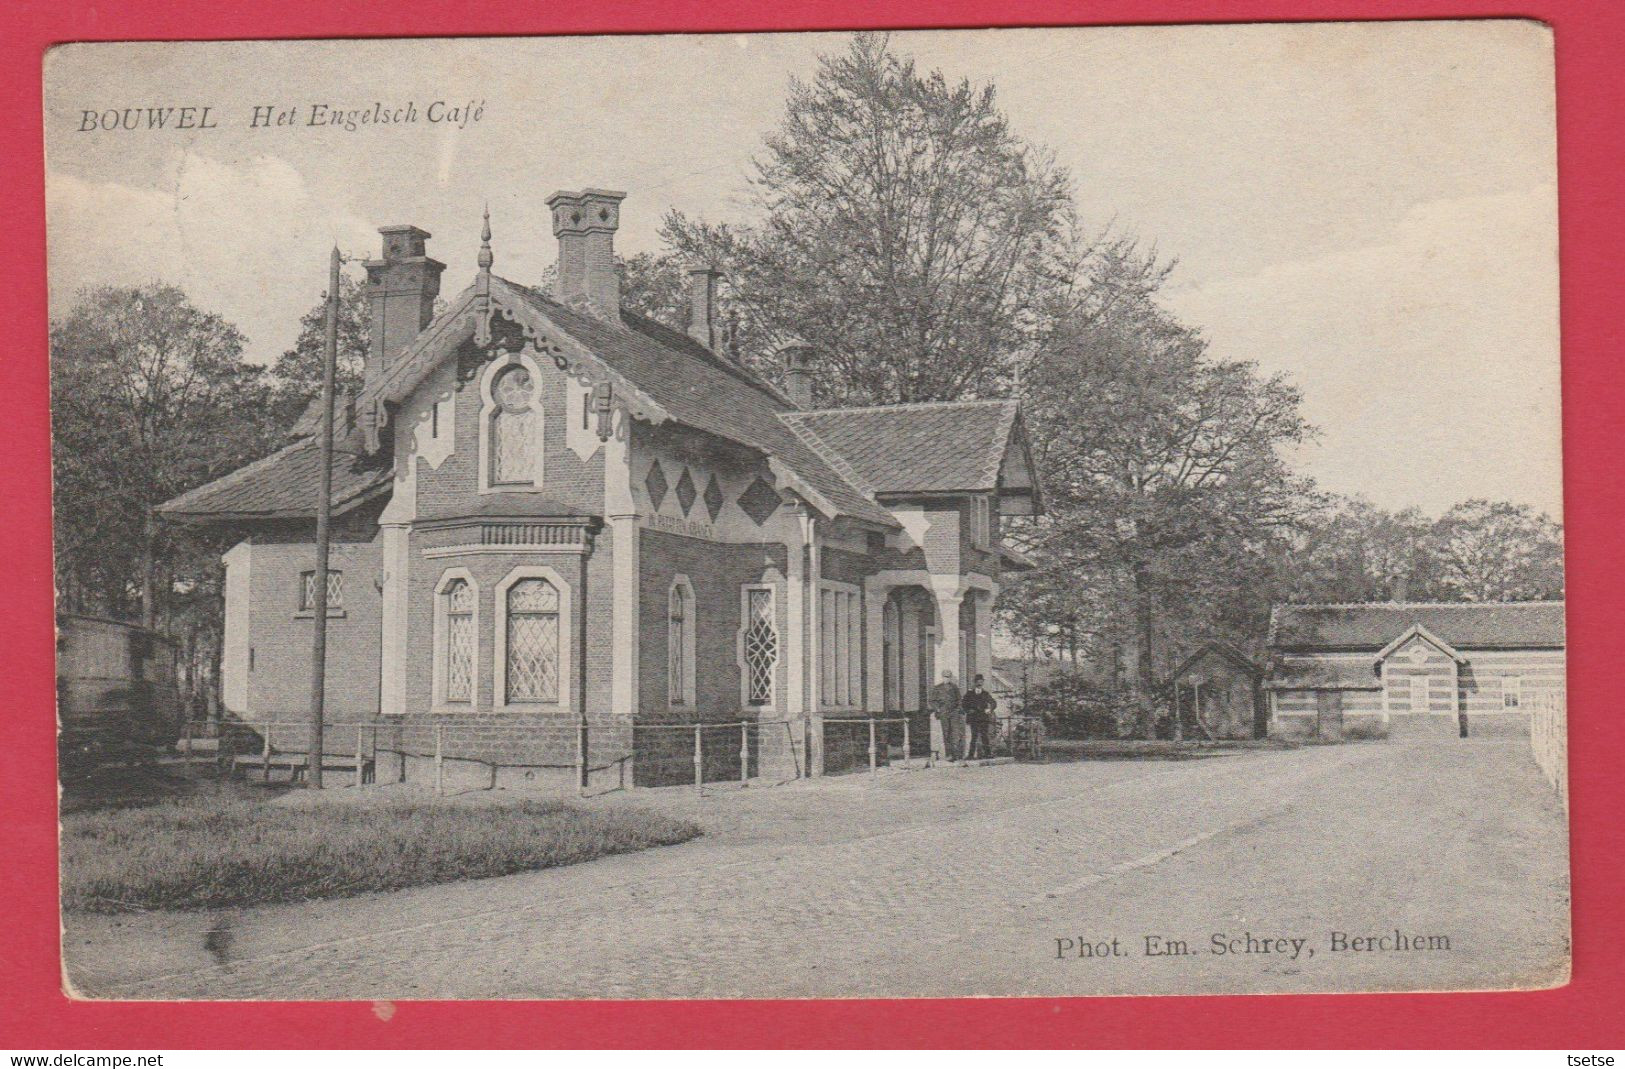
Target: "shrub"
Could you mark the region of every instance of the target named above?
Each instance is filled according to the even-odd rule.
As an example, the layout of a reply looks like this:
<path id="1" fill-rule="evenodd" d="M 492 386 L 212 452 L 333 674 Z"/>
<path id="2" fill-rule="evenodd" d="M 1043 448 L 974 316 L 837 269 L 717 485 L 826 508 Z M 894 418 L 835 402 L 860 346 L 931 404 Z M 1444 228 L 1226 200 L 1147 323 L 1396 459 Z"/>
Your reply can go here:
<path id="1" fill-rule="evenodd" d="M 1081 675 L 1062 672 L 1031 690 L 1023 711 L 1043 716 L 1047 726 L 1059 737 L 1081 739 L 1115 739 L 1123 736 L 1135 722 L 1135 712 L 1130 695 L 1098 684 Z"/>

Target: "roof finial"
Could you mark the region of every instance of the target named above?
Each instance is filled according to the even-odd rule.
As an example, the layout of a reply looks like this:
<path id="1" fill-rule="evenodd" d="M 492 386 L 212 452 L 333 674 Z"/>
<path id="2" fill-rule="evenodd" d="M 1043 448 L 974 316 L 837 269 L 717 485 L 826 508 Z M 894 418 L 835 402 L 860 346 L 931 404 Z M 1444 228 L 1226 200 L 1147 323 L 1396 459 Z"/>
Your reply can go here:
<path id="1" fill-rule="evenodd" d="M 484 272 L 489 272 L 494 262 L 494 255 L 491 248 L 491 234 L 488 201 L 484 207 L 481 237 L 481 246 L 477 260 L 479 268 Z"/>

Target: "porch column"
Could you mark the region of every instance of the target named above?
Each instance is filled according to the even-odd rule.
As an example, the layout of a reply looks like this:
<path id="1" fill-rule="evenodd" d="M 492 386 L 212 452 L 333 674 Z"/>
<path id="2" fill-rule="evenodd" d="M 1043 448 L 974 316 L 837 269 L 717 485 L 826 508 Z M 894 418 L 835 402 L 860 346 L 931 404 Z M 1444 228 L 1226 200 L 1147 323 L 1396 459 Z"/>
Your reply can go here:
<path id="1" fill-rule="evenodd" d="M 993 664 L 992 647 L 993 611 L 997 595 L 996 591 L 977 591 L 973 595 L 977 598 L 973 657 L 974 663 L 969 670 L 972 675 L 981 674 L 985 676 L 987 685 L 991 689 Z"/>
<path id="2" fill-rule="evenodd" d="M 761 714 L 765 718 L 792 722 L 781 738 L 779 729 L 771 730 L 766 737 L 781 741 L 781 776 L 810 776 L 811 736 L 807 695 L 808 643 L 808 568 L 814 521 L 804 505 L 796 504 L 785 510 L 779 520 L 787 525 L 783 542 L 786 551 L 785 602 L 785 633 L 782 638 L 780 658 L 784 681 L 783 693 L 777 695 L 774 710 Z M 764 743 L 764 769 L 768 761 Z"/>
<path id="3" fill-rule="evenodd" d="M 640 535 L 632 481 L 631 419 L 622 412 L 615 431 L 605 443 L 605 480 L 606 518 L 612 546 L 611 621 L 612 648 L 611 715 L 621 722 L 629 740 L 639 707 L 638 648 L 639 630 L 639 559 Z"/>
<path id="4" fill-rule="evenodd" d="M 963 689 L 965 685 L 965 667 L 960 661 L 960 610 L 964 595 L 958 588 L 957 583 L 952 587 L 934 586 L 933 593 L 938 617 L 935 656 L 935 677 L 928 681 L 931 686 L 941 681 L 945 672 L 952 672 L 956 683 Z"/>
<path id="5" fill-rule="evenodd" d="M 864 634 L 863 638 L 864 662 L 865 709 L 874 713 L 885 712 L 884 611 L 888 593 L 887 587 L 866 579 L 863 586 L 864 610 Z"/>
<path id="6" fill-rule="evenodd" d="M 380 654 L 380 713 L 384 715 L 401 715 L 406 713 L 408 650 L 408 585 L 410 562 L 410 527 L 406 524 L 384 524 L 382 528 L 382 620 Z"/>
<path id="7" fill-rule="evenodd" d="M 807 548 L 806 611 L 807 629 L 804 649 L 807 739 L 807 763 L 810 776 L 823 776 L 825 767 L 824 726 L 822 712 L 822 609 L 821 582 L 822 573 L 821 546 L 816 519 L 809 511 L 804 527 Z"/>

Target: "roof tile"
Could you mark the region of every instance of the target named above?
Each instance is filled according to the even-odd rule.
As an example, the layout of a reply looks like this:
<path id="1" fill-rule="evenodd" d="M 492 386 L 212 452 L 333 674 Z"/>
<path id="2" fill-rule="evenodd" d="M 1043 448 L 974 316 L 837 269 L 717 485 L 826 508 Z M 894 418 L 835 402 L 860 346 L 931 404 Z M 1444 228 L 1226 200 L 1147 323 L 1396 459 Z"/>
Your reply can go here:
<path id="1" fill-rule="evenodd" d="M 1281 605 L 1274 611 L 1269 645 L 1280 650 L 1363 650 L 1377 652 L 1413 626 L 1420 625 L 1457 649 L 1560 648 L 1565 645 L 1564 602 L 1553 602 L 1465 603 L 1376 603 L 1329 605 Z"/>

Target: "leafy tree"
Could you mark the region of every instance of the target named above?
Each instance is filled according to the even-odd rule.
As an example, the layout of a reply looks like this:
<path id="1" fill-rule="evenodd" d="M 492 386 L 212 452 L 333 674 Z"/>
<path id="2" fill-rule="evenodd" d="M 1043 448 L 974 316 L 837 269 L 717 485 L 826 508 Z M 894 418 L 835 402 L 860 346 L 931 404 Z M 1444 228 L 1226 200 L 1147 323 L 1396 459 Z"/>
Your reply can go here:
<path id="1" fill-rule="evenodd" d="M 275 385 L 275 418 L 284 426 L 291 426 L 321 393 L 326 339 L 327 294 L 324 289 L 318 302 L 301 317 L 299 333 L 293 348 L 286 351 L 275 361 L 271 371 Z M 370 345 L 371 312 L 364 285 L 348 275 L 340 273 L 337 359 L 335 370 L 336 396 L 355 395 L 360 389 L 365 361 Z"/>
<path id="2" fill-rule="evenodd" d="M 1159 661 L 1163 667 L 1200 636 L 1258 635 L 1270 598 L 1271 559 L 1313 499 L 1310 483 L 1288 471 L 1280 452 L 1312 434 L 1300 410 L 1300 393 L 1281 376 L 1261 377 L 1252 364 L 1210 359 L 1203 339 L 1145 298 L 1135 298 L 1060 331 L 1033 364 L 1024 389 L 1036 460 L 1046 488 L 1049 515 L 1035 525 L 1034 539 L 1080 583 L 1100 583 L 1123 591 L 1092 629 L 1098 634 L 1129 634 L 1145 733 L 1152 733 Z"/>
<path id="3" fill-rule="evenodd" d="M 1434 526 L 1427 546 L 1437 559 L 1443 588 L 1462 601 L 1489 601 L 1554 599 L 1564 597 L 1562 536 L 1560 525 L 1528 506 L 1476 499 L 1458 504 L 1444 514 Z"/>
<path id="4" fill-rule="evenodd" d="M 1289 554 L 1282 559 L 1279 587 L 1283 600 L 1302 602 L 1349 602 L 1444 599 L 1448 594 L 1443 585 L 1438 561 L 1429 544 L 1432 522 L 1415 508 L 1390 513 L 1360 498 L 1328 498 L 1321 509 L 1306 521 Z"/>
<path id="5" fill-rule="evenodd" d="M 177 288 L 153 283 L 141 287 L 88 289 L 50 329 L 54 464 L 56 578 L 60 605 L 66 611 L 142 618 L 178 637 L 199 659 L 182 667 L 200 689 L 208 687 L 219 644 L 221 548 L 206 536 L 149 521 L 150 507 L 264 454 L 272 443 L 271 392 L 264 370 L 242 361 L 243 334 L 219 316 L 196 308 Z"/>
<path id="6" fill-rule="evenodd" d="M 815 388 L 820 403 L 889 403 L 995 395 L 1007 390 L 1021 359 L 1073 298 L 1086 254 L 1077 238 L 1069 175 L 1044 151 L 1019 138 L 998 108 L 993 87 L 950 81 L 940 72 L 922 73 L 881 34 L 857 34 L 844 54 L 823 57 L 812 81 L 792 80 L 785 116 L 756 162 L 755 203 L 762 221 L 748 226 L 709 225 L 674 212 L 665 219 L 664 238 L 687 262 L 715 263 L 726 272 L 740 319 L 740 343 L 746 359 L 774 378 L 773 351 L 792 340 L 812 345 L 822 361 Z"/>

